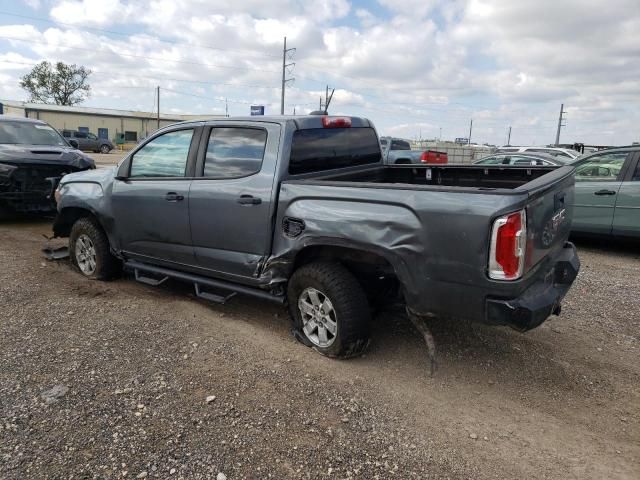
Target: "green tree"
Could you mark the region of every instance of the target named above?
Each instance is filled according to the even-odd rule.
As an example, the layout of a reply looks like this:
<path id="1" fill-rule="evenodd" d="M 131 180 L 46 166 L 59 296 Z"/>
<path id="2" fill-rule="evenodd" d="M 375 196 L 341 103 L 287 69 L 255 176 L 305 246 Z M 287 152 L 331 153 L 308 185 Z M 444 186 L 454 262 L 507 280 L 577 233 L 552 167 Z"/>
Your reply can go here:
<path id="1" fill-rule="evenodd" d="M 50 62 L 44 61 L 34 67 L 31 72 L 21 78 L 20 86 L 30 94 L 29 101 L 42 103 L 72 106 L 83 102 L 90 94 L 91 89 L 87 79 L 92 71 L 82 66 L 70 65 L 58 61 L 54 67 Z"/>

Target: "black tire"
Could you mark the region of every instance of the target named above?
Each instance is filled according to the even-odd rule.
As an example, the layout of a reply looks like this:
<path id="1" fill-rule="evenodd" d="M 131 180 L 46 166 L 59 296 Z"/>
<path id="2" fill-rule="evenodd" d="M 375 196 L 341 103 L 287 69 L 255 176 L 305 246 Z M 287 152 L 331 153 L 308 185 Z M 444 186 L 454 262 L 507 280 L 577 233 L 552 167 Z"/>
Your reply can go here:
<path id="1" fill-rule="evenodd" d="M 108 145 L 104 144 L 105 145 L 101 145 L 100 148 L 99 152 L 103 154 L 107 154 L 109 153 L 111 149 L 110 148 Z"/>
<path id="2" fill-rule="evenodd" d="M 15 211 L 14 211 L 8 207 L 0 204 L 0 221 L 10 221 L 16 219 L 18 216 Z"/>
<path id="3" fill-rule="evenodd" d="M 84 217 L 77 220 L 72 227 L 69 238 L 69 252 L 72 263 L 82 274 L 88 278 L 99 280 L 108 280 L 114 278 L 119 272 L 121 268 L 121 262 L 111 254 L 108 238 L 100 226 L 95 219 L 88 217 Z M 78 240 L 86 241 L 84 237 L 88 237 L 95 252 L 95 267 L 90 271 L 81 266 L 82 261 L 78 257 L 78 252 L 76 248 Z"/>
<path id="4" fill-rule="evenodd" d="M 298 337 L 305 345 L 310 346 L 325 356 L 347 358 L 360 355 L 368 345 L 368 331 L 371 315 L 365 292 L 354 276 L 344 267 L 337 263 L 320 261 L 304 265 L 294 272 L 288 284 L 288 297 L 289 311 L 294 323 L 294 328 Z M 313 333 L 309 335 L 304 328 L 303 314 L 299 306 L 299 302 L 309 290 L 321 293 L 330 302 L 337 327 L 335 335 L 326 330 L 333 338 L 330 344 L 326 346 L 319 345 L 319 329 L 314 337 Z"/>

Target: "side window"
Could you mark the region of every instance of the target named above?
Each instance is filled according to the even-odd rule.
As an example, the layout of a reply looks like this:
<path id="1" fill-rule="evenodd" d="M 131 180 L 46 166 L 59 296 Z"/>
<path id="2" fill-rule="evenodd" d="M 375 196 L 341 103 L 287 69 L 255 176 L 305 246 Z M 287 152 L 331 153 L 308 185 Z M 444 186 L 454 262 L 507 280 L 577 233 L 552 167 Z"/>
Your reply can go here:
<path id="1" fill-rule="evenodd" d="M 185 175 L 186 165 L 193 133 L 193 129 L 187 129 L 170 132 L 162 135 L 155 138 L 146 144 L 134 154 L 131 164 L 130 177 L 182 177 Z"/>
<path id="2" fill-rule="evenodd" d="M 89 133 L 87 135 L 89 139 L 93 140 L 97 140 L 97 138 L 95 134 Z"/>
<path id="3" fill-rule="evenodd" d="M 515 156 L 511 156 L 511 164 L 516 165 L 530 165 L 528 166 L 537 165 L 541 165 L 542 163 L 543 162 L 538 163 L 536 158 L 531 157 L 521 156 L 513 155 Z"/>
<path id="4" fill-rule="evenodd" d="M 576 166 L 576 174 L 575 172 L 576 181 L 615 181 L 623 168 L 628 153 L 622 153 L 605 153 L 594 156 Z"/>
<path id="5" fill-rule="evenodd" d="M 640 161 L 639 161 L 636 167 L 634 174 L 632 178 L 632 181 L 640 181 Z"/>
<path id="6" fill-rule="evenodd" d="M 249 176 L 260 171 L 264 155 L 267 137 L 267 133 L 264 129 L 250 128 L 223 127 L 225 128 L 211 128 L 204 165 L 204 177 L 223 178 L 233 178 Z"/>
<path id="7" fill-rule="evenodd" d="M 479 163 L 485 165 L 495 165 L 502 164 L 504 160 L 504 156 L 500 155 L 496 155 L 498 156 L 492 156 L 484 159 L 477 163 Z"/>
<path id="8" fill-rule="evenodd" d="M 66 138 L 70 138 L 71 136 L 71 131 L 67 130 L 63 130 L 62 135 Z"/>
<path id="9" fill-rule="evenodd" d="M 77 138 L 87 138 L 87 135 L 89 135 L 85 132 L 77 131 L 74 136 Z"/>

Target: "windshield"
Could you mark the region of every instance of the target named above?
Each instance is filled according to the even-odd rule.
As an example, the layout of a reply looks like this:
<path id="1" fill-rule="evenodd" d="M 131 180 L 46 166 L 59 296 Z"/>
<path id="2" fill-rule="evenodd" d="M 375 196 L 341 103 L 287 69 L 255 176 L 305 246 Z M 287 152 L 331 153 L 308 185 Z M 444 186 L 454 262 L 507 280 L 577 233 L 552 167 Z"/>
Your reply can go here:
<path id="1" fill-rule="evenodd" d="M 10 121 L 8 122 L 0 122 L 0 144 L 15 144 L 38 145 L 63 146 L 67 146 L 66 142 L 57 131 L 48 125 L 34 123 Z"/>

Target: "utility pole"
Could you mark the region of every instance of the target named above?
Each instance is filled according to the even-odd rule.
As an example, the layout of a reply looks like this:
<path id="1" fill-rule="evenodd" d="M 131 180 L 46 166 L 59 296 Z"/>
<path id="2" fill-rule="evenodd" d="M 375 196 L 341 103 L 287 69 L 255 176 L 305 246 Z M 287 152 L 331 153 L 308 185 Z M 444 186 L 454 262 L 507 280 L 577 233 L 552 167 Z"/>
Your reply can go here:
<path id="1" fill-rule="evenodd" d="M 442 127 L 439 127 L 439 141 L 441 141 L 442 133 Z"/>
<path id="2" fill-rule="evenodd" d="M 566 126 L 566 125 L 562 123 L 564 119 L 564 114 L 566 113 L 564 110 L 564 104 L 561 104 L 561 106 L 558 123 L 556 136 L 555 143 L 556 148 L 559 144 L 560 137 L 561 127 Z"/>
<path id="3" fill-rule="evenodd" d="M 157 129 L 160 129 L 160 86 L 157 86 Z"/>
<path id="4" fill-rule="evenodd" d="M 512 127 L 510 125 L 509 127 L 508 133 L 507 146 L 511 145 L 510 144 L 510 140 Z"/>
<path id="5" fill-rule="evenodd" d="M 225 116 L 228 117 L 229 117 L 228 108 L 228 100 L 225 96 Z"/>
<path id="6" fill-rule="evenodd" d="M 281 94 L 281 115 L 284 115 L 285 90 L 286 83 L 295 79 L 291 78 L 286 78 L 286 69 L 295 65 L 293 62 L 288 64 L 286 63 L 287 59 L 287 54 L 296 50 L 295 48 L 291 48 L 287 49 L 286 37 L 284 37 L 283 57 L 282 64 L 282 87 Z"/>
<path id="7" fill-rule="evenodd" d="M 471 118 L 470 123 L 470 127 L 468 141 L 468 145 L 472 144 L 471 143 L 472 128 L 473 124 L 473 120 Z"/>
<path id="8" fill-rule="evenodd" d="M 332 88 L 331 94 L 329 94 L 329 87 L 327 84 L 325 93 L 324 112 L 328 114 L 328 108 L 332 99 L 335 89 L 336 88 Z"/>

